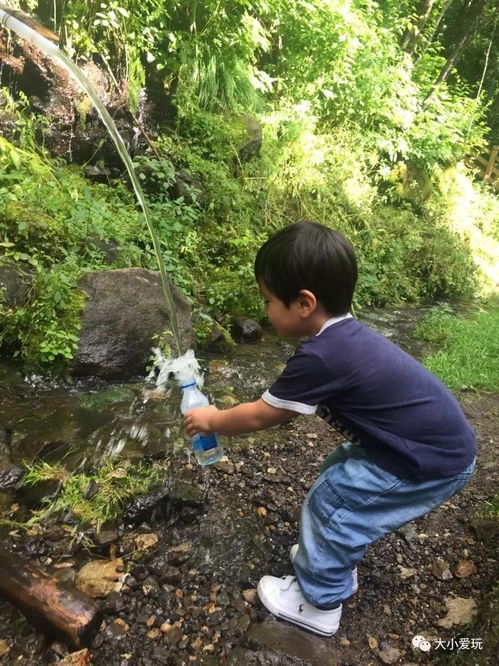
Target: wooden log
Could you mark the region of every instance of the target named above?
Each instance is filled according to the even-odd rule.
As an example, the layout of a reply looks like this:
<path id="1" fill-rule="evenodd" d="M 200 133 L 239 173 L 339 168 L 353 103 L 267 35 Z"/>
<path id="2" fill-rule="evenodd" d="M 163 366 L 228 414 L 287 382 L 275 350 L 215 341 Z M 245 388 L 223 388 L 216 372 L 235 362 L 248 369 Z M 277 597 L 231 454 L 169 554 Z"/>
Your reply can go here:
<path id="1" fill-rule="evenodd" d="M 87 646 L 99 628 L 102 620 L 101 612 L 87 595 L 80 591 L 66 587 L 54 578 L 0 547 L 0 596 L 6 599 L 19 609 L 36 628 L 49 636 L 63 641 L 72 647 L 79 648 Z"/>

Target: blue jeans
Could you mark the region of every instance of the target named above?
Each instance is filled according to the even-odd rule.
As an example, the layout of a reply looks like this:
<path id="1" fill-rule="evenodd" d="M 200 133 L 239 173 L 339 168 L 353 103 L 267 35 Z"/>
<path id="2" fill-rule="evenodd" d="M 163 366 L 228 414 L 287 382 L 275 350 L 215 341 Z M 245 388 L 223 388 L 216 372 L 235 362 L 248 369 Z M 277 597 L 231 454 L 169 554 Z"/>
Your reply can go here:
<path id="1" fill-rule="evenodd" d="M 369 545 L 384 535 L 436 508 L 463 488 L 469 479 L 475 466 L 475 461 L 464 471 L 450 478 L 438 479 L 420 483 L 401 479 L 380 468 L 369 460 L 361 447 L 346 442 L 338 447 L 325 461 L 320 475 L 311 488 L 303 505 L 301 517 L 298 552 L 294 560 L 295 573 L 306 600 L 314 606 L 328 607 L 348 598 L 352 592 L 352 569 L 362 557 Z"/>

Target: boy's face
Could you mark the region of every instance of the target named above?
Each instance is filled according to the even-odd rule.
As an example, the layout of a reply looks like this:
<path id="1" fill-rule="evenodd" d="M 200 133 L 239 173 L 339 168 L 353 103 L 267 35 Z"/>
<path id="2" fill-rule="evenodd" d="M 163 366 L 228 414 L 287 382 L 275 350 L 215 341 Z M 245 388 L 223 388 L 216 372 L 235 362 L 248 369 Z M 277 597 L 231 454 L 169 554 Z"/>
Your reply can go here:
<path id="1" fill-rule="evenodd" d="M 298 299 L 287 306 L 274 294 L 268 289 L 263 281 L 259 280 L 258 282 L 261 293 L 264 299 L 265 305 L 264 310 L 266 315 L 280 337 L 300 337 L 308 334 L 308 328 L 304 324 L 303 318 L 300 314 L 300 308 Z"/>

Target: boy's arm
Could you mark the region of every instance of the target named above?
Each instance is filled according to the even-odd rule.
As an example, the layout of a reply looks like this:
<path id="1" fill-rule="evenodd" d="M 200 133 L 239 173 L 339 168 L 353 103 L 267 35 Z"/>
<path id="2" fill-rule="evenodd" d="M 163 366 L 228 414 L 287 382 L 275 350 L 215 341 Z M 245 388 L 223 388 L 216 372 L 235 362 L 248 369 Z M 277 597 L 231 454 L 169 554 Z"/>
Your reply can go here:
<path id="1" fill-rule="evenodd" d="M 184 415 L 184 421 L 188 434 L 192 436 L 199 432 L 216 432 L 222 435 L 236 435 L 264 429 L 277 425 L 299 414 L 290 410 L 275 408 L 260 399 L 253 402 L 243 403 L 230 409 L 220 410 L 213 406 L 192 409 Z"/>

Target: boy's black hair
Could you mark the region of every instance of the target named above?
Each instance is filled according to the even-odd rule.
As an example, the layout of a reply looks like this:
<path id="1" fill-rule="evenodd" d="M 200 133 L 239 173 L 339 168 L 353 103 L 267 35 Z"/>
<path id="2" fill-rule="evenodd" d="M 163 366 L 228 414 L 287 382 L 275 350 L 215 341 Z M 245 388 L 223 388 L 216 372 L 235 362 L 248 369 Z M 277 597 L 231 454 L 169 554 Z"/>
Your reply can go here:
<path id="1" fill-rule="evenodd" d="M 256 280 L 263 280 L 266 287 L 288 307 L 299 295 L 300 290 L 306 289 L 312 292 L 328 314 L 335 316 L 347 313 L 351 307 L 353 293 L 357 279 L 357 262 L 352 245 L 340 232 L 332 230 L 318 223 L 310 221 L 302 221 L 290 225 L 279 231 L 263 244 L 256 256 L 254 269 Z"/>

